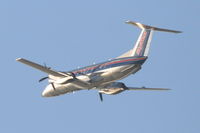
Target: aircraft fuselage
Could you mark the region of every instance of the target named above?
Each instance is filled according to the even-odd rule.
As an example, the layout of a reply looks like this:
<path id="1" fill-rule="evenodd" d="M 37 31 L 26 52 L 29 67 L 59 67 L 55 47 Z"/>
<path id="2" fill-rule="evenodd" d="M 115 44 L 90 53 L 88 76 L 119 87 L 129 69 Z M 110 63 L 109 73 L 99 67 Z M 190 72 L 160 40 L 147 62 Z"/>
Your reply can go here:
<path id="1" fill-rule="evenodd" d="M 139 70 L 141 69 L 141 65 L 144 63 L 147 58 L 148 57 L 130 57 L 126 58 L 116 59 L 90 66 L 78 69 L 71 71 L 71 72 L 75 74 L 76 78 L 82 81 L 89 83 L 90 84 L 79 83 L 79 81 L 77 80 L 71 81 L 68 83 L 62 84 L 58 84 L 54 83 L 54 89 L 51 83 L 45 89 L 42 94 L 43 96 L 48 97 L 55 96 L 63 94 L 77 90 L 88 89 L 94 89 L 92 88 L 98 89 L 98 86 L 102 86 L 115 81 L 118 80 L 122 79 L 130 75 L 135 73 Z"/>

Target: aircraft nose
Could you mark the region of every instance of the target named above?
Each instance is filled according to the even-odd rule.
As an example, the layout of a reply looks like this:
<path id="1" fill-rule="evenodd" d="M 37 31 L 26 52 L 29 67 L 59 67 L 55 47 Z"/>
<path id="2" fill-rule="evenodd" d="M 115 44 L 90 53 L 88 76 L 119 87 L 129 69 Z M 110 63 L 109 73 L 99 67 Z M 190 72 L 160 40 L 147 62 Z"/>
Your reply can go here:
<path id="1" fill-rule="evenodd" d="M 52 93 L 54 89 L 53 88 L 51 84 L 49 84 L 42 93 L 42 96 L 45 97 L 49 97 L 53 96 Z"/>

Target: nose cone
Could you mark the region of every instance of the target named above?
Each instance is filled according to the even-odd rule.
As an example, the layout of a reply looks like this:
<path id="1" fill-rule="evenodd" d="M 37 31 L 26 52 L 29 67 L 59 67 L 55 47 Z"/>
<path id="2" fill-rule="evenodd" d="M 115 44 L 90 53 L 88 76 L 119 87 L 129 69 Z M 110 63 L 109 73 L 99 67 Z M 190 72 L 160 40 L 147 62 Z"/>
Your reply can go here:
<path id="1" fill-rule="evenodd" d="M 49 84 L 42 93 L 42 96 L 45 97 L 52 97 L 53 95 L 54 90 L 51 84 Z"/>

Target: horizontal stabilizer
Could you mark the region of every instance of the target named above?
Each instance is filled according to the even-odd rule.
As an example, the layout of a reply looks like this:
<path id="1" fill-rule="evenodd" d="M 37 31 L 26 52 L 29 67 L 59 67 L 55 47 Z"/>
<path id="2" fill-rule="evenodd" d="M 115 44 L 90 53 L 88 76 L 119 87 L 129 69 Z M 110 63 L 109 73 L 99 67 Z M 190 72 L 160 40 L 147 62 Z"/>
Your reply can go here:
<path id="1" fill-rule="evenodd" d="M 147 25 L 142 24 L 138 22 L 128 21 L 126 21 L 127 24 L 131 24 L 136 26 L 142 29 L 148 29 L 156 31 L 170 32 L 175 33 L 182 33 L 182 31 L 179 31 L 167 29 L 159 28 Z"/>
<path id="2" fill-rule="evenodd" d="M 170 90 L 172 89 L 164 88 L 153 88 L 139 87 L 127 87 L 127 90 L 154 90 L 156 91 L 159 90 L 157 91 L 162 90 L 160 91 L 165 90 Z"/>
<path id="3" fill-rule="evenodd" d="M 17 58 L 16 61 L 18 61 L 22 63 L 30 66 L 34 68 L 44 72 L 50 74 L 54 76 L 62 77 L 65 76 L 65 75 L 61 73 L 50 69 L 44 66 L 38 64 L 22 58 Z"/>

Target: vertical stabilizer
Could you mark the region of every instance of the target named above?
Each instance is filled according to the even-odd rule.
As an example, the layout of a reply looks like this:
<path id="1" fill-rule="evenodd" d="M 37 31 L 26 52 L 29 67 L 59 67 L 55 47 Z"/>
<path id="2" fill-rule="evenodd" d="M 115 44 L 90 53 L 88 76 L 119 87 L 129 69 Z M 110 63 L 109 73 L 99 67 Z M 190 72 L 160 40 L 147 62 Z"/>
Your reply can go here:
<path id="1" fill-rule="evenodd" d="M 168 32 L 177 33 L 181 33 L 181 31 L 177 31 L 173 30 L 165 29 L 154 27 L 147 25 L 142 24 L 137 22 L 130 21 L 126 21 L 127 24 L 131 24 L 136 26 L 140 28 L 142 30 L 138 39 L 133 49 L 132 49 L 118 57 L 116 58 L 120 58 L 134 56 L 148 56 L 150 45 L 152 39 L 153 31 L 159 31 Z"/>
<path id="2" fill-rule="evenodd" d="M 152 38 L 153 30 L 147 29 L 142 29 L 142 30 L 138 39 L 133 49 L 132 48 L 132 53 L 131 51 L 130 56 L 147 56 L 149 51 L 150 43 Z"/>

